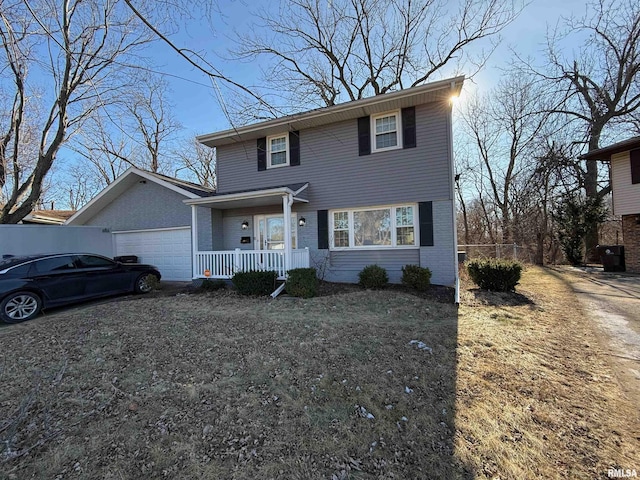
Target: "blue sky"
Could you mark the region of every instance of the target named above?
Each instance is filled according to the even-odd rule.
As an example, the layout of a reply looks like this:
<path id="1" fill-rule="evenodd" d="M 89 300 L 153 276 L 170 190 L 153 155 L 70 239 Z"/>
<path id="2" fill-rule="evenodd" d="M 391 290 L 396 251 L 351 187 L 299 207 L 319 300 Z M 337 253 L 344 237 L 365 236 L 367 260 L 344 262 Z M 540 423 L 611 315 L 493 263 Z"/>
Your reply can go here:
<path id="1" fill-rule="evenodd" d="M 231 127 L 221 109 L 210 81 L 207 76 L 193 68 L 165 45 L 158 44 L 151 48 L 158 69 L 184 78 L 167 77 L 172 91 L 172 101 L 176 116 L 185 129 L 184 135 L 202 134 Z M 539 57 L 544 45 L 547 29 L 556 25 L 563 16 L 585 14 L 585 5 L 583 0 L 533 0 L 525 9 L 518 19 L 503 31 L 501 43 L 490 59 L 484 71 L 480 72 L 472 82 L 467 82 L 464 90 L 471 91 L 476 89 L 483 91 L 491 87 L 500 77 L 500 69 L 511 57 L 510 47 L 525 56 Z M 245 85 L 255 84 L 258 79 L 259 65 L 235 62 L 227 60 L 227 48 L 232 45 L 229 40 L 235 30 L 241 32 L 249 27 L 252 18 L 248 13 L 256 10 L 257 6 L 264 2 L 246 2 L 242 0 L 228 0 L 221 3 L 223 12 L 208 21 L 190 22 L 179 36 L 174 37 L 176 44 L 206 54 L 206 58 L 232 79 Z"/>

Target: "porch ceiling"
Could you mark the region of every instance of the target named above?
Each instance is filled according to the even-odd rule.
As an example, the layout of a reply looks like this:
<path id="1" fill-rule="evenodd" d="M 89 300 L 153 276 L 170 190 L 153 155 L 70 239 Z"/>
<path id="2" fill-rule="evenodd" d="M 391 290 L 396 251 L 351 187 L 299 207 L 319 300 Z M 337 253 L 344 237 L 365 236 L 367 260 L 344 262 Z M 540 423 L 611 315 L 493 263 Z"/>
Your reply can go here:
<path id="1" fill-rule="evenodd" d="M 294 202 L 303 202 L 307 204 L 308 200 L 295 196 L 300 194 L 310 185 L 306 183 L 301 186 L 278 187 L 259 190 L 215 195 L 205 198 L 184 200 L 184 204 L 219 209 L 233 209 L 274 205 L 282 205 L 282 197 L 288 195 L 293 195 Z"/>

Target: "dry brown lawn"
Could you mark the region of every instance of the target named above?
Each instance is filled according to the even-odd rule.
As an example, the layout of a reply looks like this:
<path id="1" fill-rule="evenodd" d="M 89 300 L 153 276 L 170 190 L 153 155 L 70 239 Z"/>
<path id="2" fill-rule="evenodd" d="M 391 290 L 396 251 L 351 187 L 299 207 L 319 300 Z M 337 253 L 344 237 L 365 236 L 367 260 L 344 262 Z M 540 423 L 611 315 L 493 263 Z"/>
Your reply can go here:
<path id="1" fill-rule="evenodd" d="M 516 294 L 489 294 L 465 288 L 461 308 L 399 291 L 354 291 L 306 300 L 241 298 L 230 292 L 171 296 L 135 297 L 53 313 L 24 324 L 0 328 L 0 478 L 239 478 L 335 479 L 402 478 L 607 478 L 608 468 L 640 468 L 638 411 L 621 393 L 590 328 L 565 284 L 544 271 L 530 268 Z"/>

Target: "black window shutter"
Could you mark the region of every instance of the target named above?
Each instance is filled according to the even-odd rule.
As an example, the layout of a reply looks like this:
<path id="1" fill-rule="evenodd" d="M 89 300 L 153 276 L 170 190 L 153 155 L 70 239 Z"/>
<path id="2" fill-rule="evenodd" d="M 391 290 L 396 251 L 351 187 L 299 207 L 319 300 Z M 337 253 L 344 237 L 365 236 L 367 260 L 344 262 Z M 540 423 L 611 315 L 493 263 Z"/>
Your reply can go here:
<path id="1" fill-rule="evenodd" d="M 359 154 L 360 156 L 367 155 L 371 153 L 370 121 L 370 116 L 358 118 L 358 132 Z"/>
<path id="2" fill-rule="evenodd" d="M 318 239 L 318 249 L 329 249 L 329 242 L 328 219 L 328 210 L 318 210 L 317 213 Z"/>
<path id="3" fill-rule="evenodd" d="M 415 111 L 415 107 L 402 108 L 402 119 L 403 141 L 403 148 L 413 148 L 417 146 L 416 137 L 416 128 Z"/>
<path id="4" fill-rule="evenodd" d="M 637 149 L 630 151 L 631 176 L 632 184 L 640 184 L 640 149 Z"/>
<path id="5" fill-rule="evenodd" d="M 419 202 L 419 207 L 420 240 L 420 246 L 434 246 L 434 238 L 433 219 L 432 202 Z"/>
<path id="6" fill-rule="evenodd" d="M 266 158 L 267 154 L 266 149 L 266 137 L 262 137 L 257 139 L 257 157 L 258 171 L 266 170 Z"/>
<path id="7" fill-rule="evenodd" d="M 294 131 L 289 133 L 289 158 L 291 166 L 295 166 L 300 165 L 300 146 L 299 131 Z"/>

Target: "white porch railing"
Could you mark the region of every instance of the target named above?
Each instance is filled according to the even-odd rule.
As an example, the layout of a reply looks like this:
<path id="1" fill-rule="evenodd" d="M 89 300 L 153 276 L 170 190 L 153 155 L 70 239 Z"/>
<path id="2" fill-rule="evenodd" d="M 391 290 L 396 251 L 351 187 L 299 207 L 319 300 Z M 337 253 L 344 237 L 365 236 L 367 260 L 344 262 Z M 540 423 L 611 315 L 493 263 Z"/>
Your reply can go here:
<path id="1" fill-rule="evenodd" d="M 223 251 L 197 251 L 194 256 L 194 278 L 206 278 L 205 271 L 209 271 L 209 278 L 229 279 L 237 272 L 254 270 L 261 271 L 275 270 L 279 279 L 285 279 L 285 271 L 296 268 L 308 268 L 310 264 L 310 257 L 308 248 L 292 250 L 291 266 L 285 266 L 284 250 L 245 250 L 239 249 Z"/>

